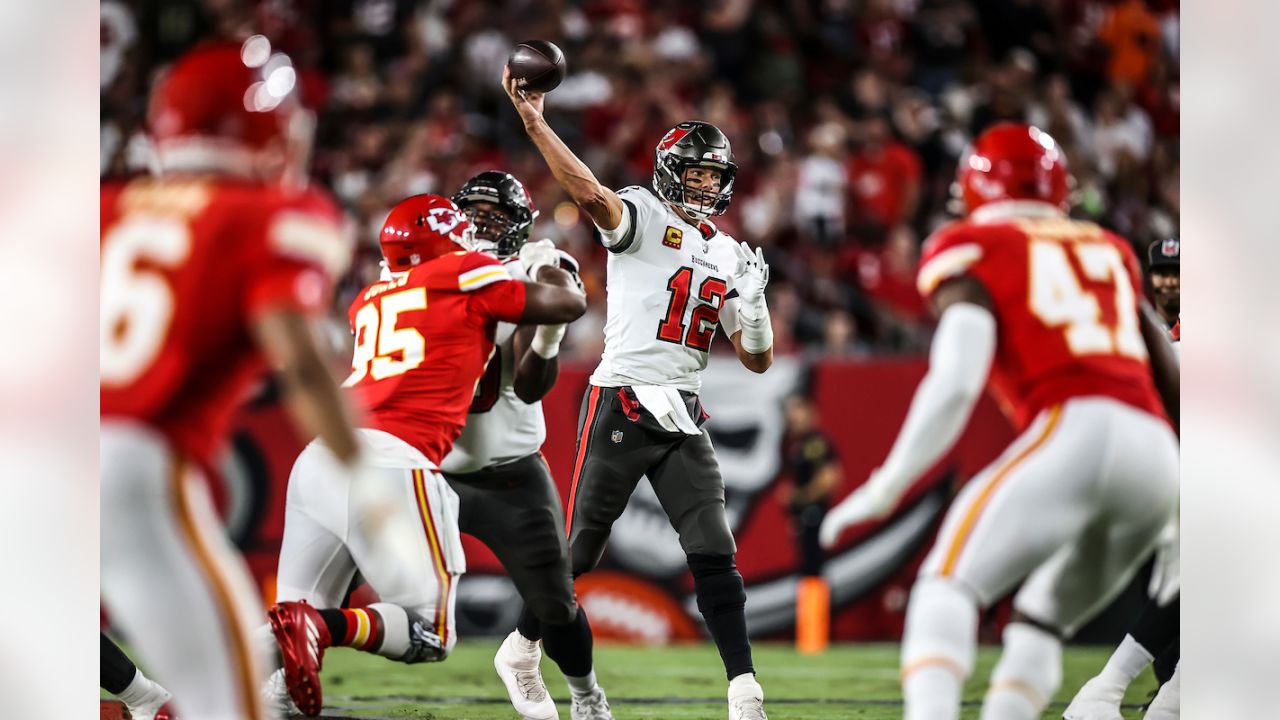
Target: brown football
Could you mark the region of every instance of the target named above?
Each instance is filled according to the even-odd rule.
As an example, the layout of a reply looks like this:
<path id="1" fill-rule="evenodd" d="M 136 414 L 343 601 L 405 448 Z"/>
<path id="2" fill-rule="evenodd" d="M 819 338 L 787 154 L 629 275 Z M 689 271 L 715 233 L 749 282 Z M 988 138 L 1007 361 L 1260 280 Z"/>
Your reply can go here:
<path id="1" fill-rule="evenodd" d="M 524 81 L 518 85 L 522 89 L 543 93 L 551 91 L 561 83 L 566 73 L 566 64 L 564 54 L 555 44 L 542 40 L 533 40 L 520 43 L 514 49 L 507 62 L 511 77 Z"/>

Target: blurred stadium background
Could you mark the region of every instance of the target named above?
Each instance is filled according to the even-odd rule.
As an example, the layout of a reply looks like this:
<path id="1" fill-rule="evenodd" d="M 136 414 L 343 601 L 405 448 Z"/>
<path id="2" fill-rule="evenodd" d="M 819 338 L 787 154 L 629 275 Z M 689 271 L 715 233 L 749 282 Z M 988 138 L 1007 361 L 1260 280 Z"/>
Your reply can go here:
<path id="1" fill-rule="evenodd" d="M 627 0 L 106 0 L 102 1 L 101 173 L 145 173 L 149 151 L 143 129 L 148 88 L 165 64 L 203 37 L 263 35 L 290 58 L 304 100 L 320 120 L 311 175 L 337 195 L 350 213 L 361 246 L 334 302 L 335 356 L 344 353 L 346 308 L 355 291 L 378 276 L 376 230 L 395 201 L 421 191 L 450 194 L 475 171 L 507 169 L 526 183 L 540 212 L 533 237 L 548 237 L 581 260 L 591 309 L 568 333 L 560 382 L 545 405 L 550 435 L 545 452 L 562 486 L 567 482 L 582 389 L 603 345 L 605 251 L 593 242 L 589 222 L 556 185 L 525 135 L 497 80 L 513 44 L 531 38 L 551 39 L 567 53 L 570 76 L 546 99 L 551 124 L 608 186 L 649 185 L 653 145 L 669 126 L 692 117 L 713 122 L 730 136 L 740 170 L 733 205 L 718 221 L 731 235 L 763 246 L 774 271 L 769 290 L 779 362 L 767 375 L 749 380 L 728 353 L 705 374 L 705 396 L 729 489 L 728 503 L 750 596 L 747 615 L 754 636 L 785 641 L 793 637 L 799 560 L 780 489 L 787 487 L 785 396 L 809 393 L 843 466 L 842 496 L 886 454 L 923 367 L 931 323 L 913 285 L 920 243 L 947 215 L 954 166 L 968 140 L 993 121 L 1028 120 L 1051 132 L 1065 149 L 1078 184 L 1076 212 L 1130 237 L 1141 258 L 1149 242 L 1177 234 L 1179 219 L 1179 13 L 1177 0 L 716 0 L 699 3 Z M 849 537 L 825 567 L 833 598 L 834 639 L 895 641 L 901 630 L 906 594 L 951 490 L 992 457 L 1012 435 L 997 407 L 982 405 L 959 448 L 915 488 L 904 508 L 882 525 Z M 644 483 L 616 531 L 605 565 L 578 584 L 599 636 L 656 644 L 702 636 L 679 546 Z M 233 533 L 269 597 L 283 520 L 283 486 L 298 448 L 268 386 L 244 409 L 219 489 Z M 468 542 L 469 573 L 460 586 L 460 629 L 468 635 L 505 633 L 515 623 L 515 592 L 487 550 Z M 1083 642 L 1111 643 L 1139 604 L 1142 579 L 1080 637 Z M 1008 608 L 1000 606 L 984 626 L 984 638 L 994 640 Z"/>

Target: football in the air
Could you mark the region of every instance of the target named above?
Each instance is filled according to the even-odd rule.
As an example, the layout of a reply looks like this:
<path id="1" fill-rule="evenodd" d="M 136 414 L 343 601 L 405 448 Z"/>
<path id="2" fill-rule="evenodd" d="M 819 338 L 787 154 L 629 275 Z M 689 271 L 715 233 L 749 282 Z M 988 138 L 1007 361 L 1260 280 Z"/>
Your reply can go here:
<path id="1" fill-rule="evenodd" d="M 555 44 L 542 40 L 532 40 L 517 44 L 507 62 L 511 77 L 524 82 L 517 84 L 521 89 L 545 93 L 554 89 L 562 82 L 566 73 L 566 61 L 563 53 Z"/>

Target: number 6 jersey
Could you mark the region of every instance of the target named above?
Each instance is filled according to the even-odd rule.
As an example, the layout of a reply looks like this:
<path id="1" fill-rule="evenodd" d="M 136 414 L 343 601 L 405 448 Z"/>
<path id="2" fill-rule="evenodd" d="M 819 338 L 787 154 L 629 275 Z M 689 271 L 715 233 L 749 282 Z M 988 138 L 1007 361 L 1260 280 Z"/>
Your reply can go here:
<path id="1" fill-rule="evenodd" d="M 624 205 L 624 224 L 603 236 L 610 252 L 607 265 L 607 318 L 605 328 L 605 345 L 600 364 L 589 380 L 595 386 L 661 385 L 698 393 L 716 326 L 722 324 L 729 337 L 738 330 L 732 275 L 737 261 L 733 239 L 705 221 L 695 225 L 686 222 L 649 190 L 636 185 L 617 192 Z"/>
<path id="2" fill-rule="evenodd" d="M 246 180 L 199 178 L 164 180 L 145 178 L 123 183 L 105 183 L 101 189 L 100 374 L 102 417 L 134 419 L 158 429 L 182 452 L 207 466 L 226 432 L 232 413 L 266 368 L 249 330 L 256 314 L 284 306 L 319 315 L 330 300 L 330 282 L 347 264 L 351 247 L 341 212 L 327 194 L 317 189 L 295 192 Z"/>
<path id="3" fill-rule="evenodd" d="M 942 228 L 926 242 L 918 276 L 918 289 L 927 299 L 945 280 L 962 275 L 976 279 L 989 293 L 997 320 L 998 344 L 990 384 L 997 401 L 1018 428 L 1025 427 L 1040 410 L 1073 397 L 1095 395 L 1110 397 L 1164 418 L 1139 325 L 1139 301 L 1142 291 L 1139 264 L 1128 242 L 1092 223 L 1070 220 L 1048 204 L 1011 201 L 981 207 L 967 219 Z"/>

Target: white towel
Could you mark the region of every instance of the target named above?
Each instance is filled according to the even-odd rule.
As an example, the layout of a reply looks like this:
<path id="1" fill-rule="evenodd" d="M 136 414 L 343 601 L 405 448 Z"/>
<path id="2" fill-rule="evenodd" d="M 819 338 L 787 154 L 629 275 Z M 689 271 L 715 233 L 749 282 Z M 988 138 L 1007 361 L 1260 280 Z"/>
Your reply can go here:
<path id="1" fill-rule="evenodd" d="M 700 435 L 701 431 L 690 416 L 684 400 L 676 388 L 667 386 L 645 385 L 634 385 L 632 388 L 640 404 L 654 416 L 662 428 L 670 432 L 680 432 L 690 435 Z"/>

